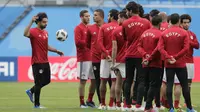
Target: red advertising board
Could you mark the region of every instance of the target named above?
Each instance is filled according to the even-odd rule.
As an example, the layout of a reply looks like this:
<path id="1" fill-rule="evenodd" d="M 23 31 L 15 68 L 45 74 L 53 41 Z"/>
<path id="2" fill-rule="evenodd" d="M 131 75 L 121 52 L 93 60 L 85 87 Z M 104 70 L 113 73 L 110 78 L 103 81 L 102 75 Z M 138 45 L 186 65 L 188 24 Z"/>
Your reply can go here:
<path id="1" fill-rule="evenodd" d="M 49 57 L 49 60 L 51 68 L 51 77 L 52 81 L 57 82 L 77 82 L 77 72 L 76 70 L 77 66 L 76 57 Z M 28 82 L 33 81 L 32 69 L 31 64 L 31 57 L 18 57 L 18 81 L 21 82 Z M 196 57 L 194 58 L 195 68 L 195 77 L 193 81 L 196 82 L 200 82 L 200 57 Z"/>
<path id="2" fill-rule="evenodd" d="M 49 57 L 49 59 L 51 70 L 51 80 L 55 82 L 74 82 L 78 81 L 77 78 L 77 74 L 76 70 L 77 66 L 77 61 L 76 57 Z M 31 62 L 31 57 L 18 57 L 18 81 L 21 82 L 28 82 L 33 81 L 32 69 Z"/>
<path id="3" fill-rule="evenodd" d="M 195 71 L 194 75 L 195 73 L 195 78 L 192 80 L 195 82 L 200 82 L 200 57 L 195 57 L 194 59 L 195 69 L 194 73 Z"/>

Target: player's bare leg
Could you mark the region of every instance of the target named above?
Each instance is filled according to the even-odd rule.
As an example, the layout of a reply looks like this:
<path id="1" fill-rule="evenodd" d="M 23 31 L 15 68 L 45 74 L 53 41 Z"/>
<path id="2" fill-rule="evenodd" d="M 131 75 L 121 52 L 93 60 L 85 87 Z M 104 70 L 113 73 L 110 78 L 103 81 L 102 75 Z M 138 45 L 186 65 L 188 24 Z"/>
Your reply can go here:
<path id="1" fill-rule="evenodd" d="M 121 106 L 121 100 L 120 102 L 121 98 L 121 96 L 122 90 L 121 92 L 123 84 L 123 80 L 121 75 L 118 71 L 116 74 L 117 77 L 116 78 L 115 94 L 116 98 L 116 109 L 119 110 L 120 110 Z"/>
<path id="2" fill-rule="evenodd" d="M 167 86 L 166 85 L 165 83 L 162 83 L 161 89 L 161 93 L 162 101 L 164 107 L 169 108 L 169 106 L 167 102 L 166 91 Z"/>
<path id="3" fill-rule="evenodd" d="M 95 108 L 95 103 L 93 102 L 93 98 L 95 91 L 96 86 L 96 82 L 95 79 L 91 79 L 91 84 L 90 82 L 89 90 L 88 99 L 86 103 L 87 105 L 93 108 Z"/>
<path id="4" fill-rule="evenodd" d="M 175 84 L 174 91 L 174 96 L 175 100 L 174 103 L 174 107 L 175 109 L 179 109 L 179 105 L 181 94 L 182 89 L 180 85 L 181 84 Z"/>
<path id="5" fill-rule="evenodd" d="M 107 80 L 105 79 L 101 79 L 100 90 L 101 106 L 101 110 L 102 108 L 103 110 L 106 109 L 106 105 L 105 100 L 106 96 L 107 86 L 106 88 Z"/>
<path id="6" fill-rule="evenodd" d="M 79 91 L 80 103 L 80 107 L 83 108 L 87 108 L 87 106 L 86 106 L 84 101 L 85 91 L 85 86 L 87 81 L 85 80 L 80 79 L 79 87 Z"/>
<path id="7" fill-rule="evenodd" d="M 132 105 L 135 105 L 136 104 L 137 94 L 137 87 L 135 87 L 135 85 L 136 81 L 133 81 L 131 88 L 131 93 L 132 101 Z"/>
<path id="8" fill-rule="evenodd" d="M 109 103 L 108 110 L 115 110 L 114 102 L 115 98 L 115 91 L 116 79 L 112 79 L 112 83 L 110 91 L 110 99 Z"/>

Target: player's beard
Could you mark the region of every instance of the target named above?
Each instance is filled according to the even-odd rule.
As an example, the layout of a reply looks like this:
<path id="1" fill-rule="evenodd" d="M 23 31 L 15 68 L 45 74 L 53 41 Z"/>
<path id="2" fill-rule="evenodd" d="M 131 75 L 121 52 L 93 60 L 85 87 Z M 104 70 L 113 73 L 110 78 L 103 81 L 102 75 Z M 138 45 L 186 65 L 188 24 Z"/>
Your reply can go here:
<path id="1" fill-rule="evenodd" d="M 47 25 L 41 25 L 40 27 L 41 29 L 45 29 Z"/>
<path id="2" fill-rule="evenodd" d="M 188 30 L 190 28 L 188 27 L 182 27 L 186 30 Z"/>

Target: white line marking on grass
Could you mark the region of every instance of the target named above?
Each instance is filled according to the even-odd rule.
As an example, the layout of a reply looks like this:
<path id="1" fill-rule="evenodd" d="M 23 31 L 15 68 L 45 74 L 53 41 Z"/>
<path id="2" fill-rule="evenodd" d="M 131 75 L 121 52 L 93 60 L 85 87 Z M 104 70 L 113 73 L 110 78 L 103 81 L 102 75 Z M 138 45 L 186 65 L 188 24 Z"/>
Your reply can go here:
<path id="1" fill-rule="evenodd" d="M 80 98 L 76 98 L 68 97 L 70 98 L 64 97 L 43 97 L 40 99 L 46 99 L 51 100 L 49 99 L 56 100 L 67 100 L 65 99 L 70 100 L 75 100 Z M 13 99 L 16 100 L 23 100 L 28 98 L 26 97 L 2 97 L 4 98 L 0 98 L 0 100 L 10 100 L 8 99 L 13 100 Z"/>

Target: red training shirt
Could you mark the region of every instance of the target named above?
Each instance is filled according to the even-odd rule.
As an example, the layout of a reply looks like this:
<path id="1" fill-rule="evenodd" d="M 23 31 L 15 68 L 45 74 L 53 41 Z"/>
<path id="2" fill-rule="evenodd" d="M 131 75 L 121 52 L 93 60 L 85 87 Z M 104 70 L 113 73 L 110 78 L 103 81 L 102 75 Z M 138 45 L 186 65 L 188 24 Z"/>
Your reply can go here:
<path id="1" fill-rule="evenodd" d="M 112 40 L 117 42 L 117 49 L 116 62 L 119 63 L 125 63 L 125 57 L 124 59 L 126 46 L 125 41 L 122 35 L 122 26 L 120 26 L 118 27 L 113 31 Z"/>
<path id="2" fill-rule="evenodd" d="M 89 47 L 91 51 L 91 54 L 92 62 L 100 62 L 101 58 L 101 52 L 100 47 L 98 43 L 98 36 L 100 27 L 96 24 L 94 24 L 89 26 L 88 27 L 88 34 L 86 43 L 89 43 Z"/>
<path id="3" fill-rule="evenodd" d="M 144 59 L 148 53 L 149 54 L 151 58 L 149 61 L 151 62 L 149 64 L 148 67 L 157 67 L 162 68 L 162 64 L 161 55 L 157 48 L 158 43 L 160 38 L 162 34 L 162 32 L 158 29 L 153 27 L 150 29 L 145 31 L 142 35 L 140 40 L 138 44 L 138 50 L 143 57 Z M 144 67 L 146 67 L 145 65 Z"/>
<path id="4" fill-rule="evenodd" d="M 140 37 L 144 31 L 145 31 L 150 28 L 151 28 L 151 24 L 147 19 L 141 18 L 138 16 L 134 16 L 124 21 L 122 25 L 123 29 L 122 28 L 122 33 L 124 38 L 127 42 L 126 43 L 126 52 L 125 56 L 127 57 L 134 58 L 140 58 L 142 57 L 139 52 L 138 53 L 137 47 Z"/>
<path id="5" fill-rule="evenodd" d="M 112 22 L 105 24 L 101 27 L 99 33 L 98 38 L 98 42 L 100 46 L 101 52 L 102 50 L 101 59 L 105 59 L 108 55 L 111 55 L 112 49 L 112 35 L 113 31 L 118 25 L 117 21 L 112 21 Z"/>
<path id="6" fill-rule="evenodd" d="M 189 39 L 189 49 L 184 58 L 187 64 L 188 63 L 194 63 L 193 58 L 194 47 L 195 49 L 199 49 L 199 43 L 196 36 L 193 32 L 188 30 L 187 33 L 188 31 Z"/>
<path id="7" fill-rule="evenodd" d="M 165 67 L 168 68 L 182 68 L 186 66 L 186 62 L 184 60 L 184 56 L 189 48 L 189 40 L 187 32 L 183 29 L 178 26 L 171 26 L 170 28 L 163 32 L 161 39 L 160 37 L 159 45 L 159 49 L 160 51 L 164 56 L 167 59 L 171 59 L 171 55 L 172 56 L 176 59 L 176 63 L 174 64 L 170 64 L 166 59 L 165 64 Z"/>
<path id="8" fill-rule="evenodd" d="M 91 61 L 91 56 L 90 51 L 88 47 L 88 43 L 86 43 L 87 35 L 87 30 L 88 32 L 87 25 L 85 25 L 82 23 L 79 24 L 79 25 L 75 27 L 74 33 L 75 35 L 74 34 L 76 48 L 77 54 L 77 62 L 90 61 Z"/>
<path id="9" fill-rule="evenodd" d="M 31 28 L 30 31 L 30 39 L 32 50 L 32 64 L 37 63 L 47 63 L 48 61 L 48 32 L 46 30 L 42 30 L 38 28 Z"/>

